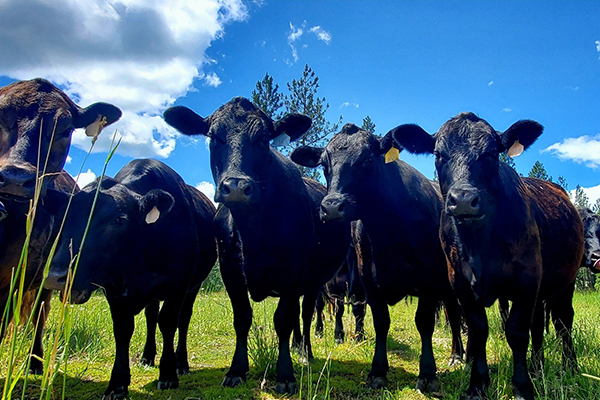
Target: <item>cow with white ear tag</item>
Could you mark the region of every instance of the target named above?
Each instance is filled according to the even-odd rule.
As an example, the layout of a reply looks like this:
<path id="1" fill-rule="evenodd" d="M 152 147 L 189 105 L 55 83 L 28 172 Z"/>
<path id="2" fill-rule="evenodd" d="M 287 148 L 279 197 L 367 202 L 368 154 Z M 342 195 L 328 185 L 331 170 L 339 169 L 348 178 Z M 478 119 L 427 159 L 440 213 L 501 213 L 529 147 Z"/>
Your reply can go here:
<path id="1" fill-rule="evenodd" d="M 164 340 L 158 384 L 159 389 L 177 388 L 179 375 L 190 372 L 187 359 L 186 338 L 194 300 L 202 282 L 216 261 L 216 245 L 212 222 L 216 211 L 212 202 L 196 189 L 184 183 L 181 177 L 168 166 L 156 160 L 132 160 L 113 178 L 106 177 L 90 184 L 73 197 L 63 231 L 45 284 L 49 289 L 67 290 L 73 303 L 84 303 L 98 287 L 103 289 L 110 306 L 117 350 L 111 378 L 103 399 L 119 399 L 127 397 L 130 381 L 129 358 L 129 344 L 134 326 L 134 316 L 145 308 L 148 326 L 148 337 L 142 358 L 143 363 L 153 366 L 156 353 L 155 328 L 159 301 L 164 301 L 158 316 L 158 324 Z M 176 353 L 173 348 L 175 330 L 179 328 L 179 340 Z M 75 273 L 70 292 L 65 282 L 70 273 Z M 90 212 L 92 217 L 84 239 L 84 234 Z"/>

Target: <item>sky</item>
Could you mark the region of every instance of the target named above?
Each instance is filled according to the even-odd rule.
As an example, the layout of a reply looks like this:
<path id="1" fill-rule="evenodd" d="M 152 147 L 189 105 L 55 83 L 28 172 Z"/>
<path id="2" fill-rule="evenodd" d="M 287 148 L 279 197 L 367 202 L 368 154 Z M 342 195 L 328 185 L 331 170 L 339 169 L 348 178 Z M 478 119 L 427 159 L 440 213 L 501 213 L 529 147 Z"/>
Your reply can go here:
<path id="1" fill-rule="evenodd" d="M 123 110 L 122 119 L 104 130 L 87 160 L 91 142 L 82 131 L 76 130 L 65 169 L 84 184 L 100 175 L 114 134 L 122 138 L 118 150 L 107 166 L 107 175 L 113 176 L 132 158 L 157 158 L 174 168 L 188 184 L 199 187 L 212 198 L 214 190 L 205 138 L 181 136 L 161 119 L 162 112 L 171 105 L 186 105 L 204 117 L 235 96 L 249 97 L 257 82 L 268 73 L 287 95 L 286 83 L 299 78 L 306 64 L 319 76 L 319 97 L 325 97 L 329 106 L 326 116 L 333 123 L 339 118 L 359 125 L 369 115 L 381 136 L 399 124 L 416 123 L 432 134 L 453 115 L 471 110 L 501 132 L 520 119 L 534 119 L 546 127 L 543 135 L 524 153 L 515 159 L 517 170 L 525 176 L 538 159 L 552 178 L 564 177 L 572 191 L 578 184 L 585 188 L 592 204 L 600 194 L 600 1 L 334 1 L 152 0 L 0 0 L 0 87 L 16 80 L 44 77 L 52 81 L 82 107 L 98 101 L 111 102 Z M 401 157 L 432 179 L 434 172 L 434 157 L 401 153 Z"/>

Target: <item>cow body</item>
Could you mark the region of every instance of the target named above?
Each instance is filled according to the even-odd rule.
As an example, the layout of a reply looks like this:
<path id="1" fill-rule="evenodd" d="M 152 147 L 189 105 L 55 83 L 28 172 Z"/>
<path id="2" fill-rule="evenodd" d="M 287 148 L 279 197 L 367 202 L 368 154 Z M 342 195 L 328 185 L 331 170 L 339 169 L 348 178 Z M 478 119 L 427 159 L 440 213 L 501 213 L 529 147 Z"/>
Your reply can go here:
<path id="1" fill-rule="evenodd" d="M 252 319 L 248 292 L 254 301 L 260 301 L 269 296 L 279 296 L 279 302 L 274 317 L 274 324 L 279 340 L 279 350 L 275 391 L 282 393 L 295 393 L 296 385 L 289 349 L 290 335 L 299 315 L 299 298 L 304 294 L 303 313 L 303 335 L 307 358 L 312 358 L 310 346 L 310 325 L 319 288 L 333 277 L 344 261 L 349 245 L 349 229 L 342 224 L 325 226 L 319 222 L 318 210 L 326 189 L 317 182 L 302 178 L 297 166 L 271 147 L 268 141 L 284 133 L 296 139 L 310 127 L 310 119 L 297 114 L 289 114 L 276 124 L 245 98 L 234 98 L 205 119 L 184 107 L 173 107 L 165 112 L 165 120 L 184 134 L 203 134 L 210 138 L 211 166 L 216 187 L 215 201 L 223 203 L 215 218 L 221 273 L 233 306 L 236 337 L 236 348 L 231 366 L 223 382 L 225 386 L 235 386 L 244 380 L 249 369 L 247 346 L 247 338 Z"/>
<path id="2" fill-rule="evenodd" d="M 423 391 L 438 392 L 439 387 L 432 347 L 432 340 L 437 302 L 442 299 L 448 308 L 453 334 L 453 359 L 461 359 L 463 354 L 459 324 L 460 316 L 458 304 L 448 280 L 446 262 L 438 237 L 441 202 L 439 192 L 431 182 L 404 161 L 385 163 L 384 155 L 391 146 L 392 141 L 389 135 L 381 139 L 348 123 L 329 143 L 326 148 L 300 147 L 292 153 L 292 160 L 306 166 L 323 165 L 329 191 L 321 205 L 321 218 L 327 223 L 338 220 L 361 220 L 354 229 L 353 240 L 359 254 L 359 271 L 373 315 L 376 335 L 376 347 L 368 382 L 375 389 L 385 384 L 388 369 L 386 343 L 390 322 L 388 305 L 393 305 L 408 295 L 419 296 L 419 305 L 415 319 L 422 341 L 422 350 L 417 388 Z"/>
<path id="3" fill-rule="evenodd" d="M 566 367 L 575 368 L 575 356 L 570 335 L 573 318 L 572 298 L 575 277 L 583 252 L 583 227 L 575 209 L 563 189 L 552 183 L 532 178 L 522 178 L 506 164 L 499 161 L 499 152 L 519 153 L 532 144 L 542 132 L 542 126 L 533 121 L 519 121 L 502 133 L 496 131 L 485 121 L 470 113 L 462 113 L 444 124 L 433 137 L 415 125 L 404 125 L 394 129 L 394 137 L 398 143 L 414 153 L 435 153 L 440 186 L 445 201 L 441 221 L 440 237 L 448 260 L 449 276 L 465 313 L 470 334 L 468 358 L 473 364 L 467 396 L 474 399 L 484 396 L 489 379 L 485 348 L 488 332 L 488 325 L 485 311 L 497 298 L 513 301 L 506 324 L 506 337 L 514 355 L 513 393 L 516 399 L 533 399 L 533 387 L 527 371 L 526 355 L 531 328 L 533 366 L 538 369 L 543 359 L 543 300 L 552 309 L 555 325 L 563 340 L 563 361 Z"/>
<path id="4" fill-rule="evenodd" d="M 49 248 L 56 235 L 57 225 L 55 221 L 62 221 L 62 215 L 52 215 L 44 206 L 47 190 L 68 193 L 78 190 L 72 178 L 62 170 L 68 153 L 72 130 L 85 127 L 100 119 L 109 124 L 117 120 L 121 114 L 118 108 L 106 103 L 95 103 L 86 108 L 79 107 L 60 90 L 44 79 L 33 80 L 15 82 L 0 89 L 0 177 L 0 200 L 5 206 L 8 217 L 0 223 L 0 334 L 0 341 L 8 323 L 12 319 L 13 305 L 7 303 L 14 293 L 9 293 L 13 271 L 17 269 L 26 237 L 26 225 L 30 201 L 34 200 L 37 189 L 39 196 L 33 213 L 34 223 L 28 249 L 28 261 L 25 267 L 25 293 L 18 294 L 34 302 L 35 295 L 29 292 L 36 290 L 42 281 L 44 265 L 49 252 Z M 34 310 L 36 331 L 30 369 L 33 373 L 41 373 L 43 363 L 37 359 L 42 357 L 41 337 L 46 316 L 49 310 L 50 291 L 44 291 L 41 296 L 43 304 L 37 304 Z M 37 312 L 40 307 L 45 310 L 40 316 Z"/>
<path id="5" fill-rule="evenodd" d="M 115 361 L 105 399 L 126 398 L 130 381 L 129 358 L 129 343 L 134 327 L 134 316 L 147 306 L 149 338 L 142 356 L 146 363 L 152 364 L 155 351 L 152 324 L 156 323 L 158 301 L 164 301 L 157 318 L 164 342 L 160 364 L 159 389 L 176 388 L 178 384 L 177 372 L 184 373 L 190 369 L 187 362 L 186 335 L 194 300 L 201 283 L 209 273 L 216 259 L 216 243 L 212 226 L 215 210 L 211 202 L 193 187 L 186 185 L 178 174 L 160 161 L 146 159 L 130 161 L 116 176 L 91 183 L 73 198 L 50 270 L 46 285 L 51 288 L 64 290 L 69 269 L 73 264 L 74 276 L 70 293 L 73 303 L 84 303 L 98 286 L 103 288 L 111 310 L 116 346 Z M 86 238 L 82 246 L 82 239 L 92 204 L 97 194 L 96 204 Z M 176 354 L 173 349 L 174 334 L 179 325 L 179 343 Z M 78 260 L 72 263 L 71 254 L 78 254 Z"/>

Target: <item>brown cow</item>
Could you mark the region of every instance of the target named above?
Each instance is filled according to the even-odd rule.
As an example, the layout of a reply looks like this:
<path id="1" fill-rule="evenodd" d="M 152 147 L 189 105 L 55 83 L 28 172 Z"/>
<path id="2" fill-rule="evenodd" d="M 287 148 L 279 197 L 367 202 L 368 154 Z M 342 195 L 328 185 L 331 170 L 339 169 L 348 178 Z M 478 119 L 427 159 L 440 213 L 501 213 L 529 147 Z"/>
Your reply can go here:
<path id="1" fill-rule="evenodd" d="M 0 341 L 12 317 L 14 304 L 8 303 L 15 293 L 10 293 L 11 277 L 19 262 L 26 236 L 25 228 L 29 204 L 36 194 L 36 190 L 40 191 L 39 204 L 43 205 L 46 191 L 58 190 L 71 192 L 76 185 L 72 178 L 63 170 L 67 155 L 73 130 L 90 126 L 97 122 L 105 125 L 115 122 L 122 114 L 116 106 L 104 103 L 95 103 L 86 108 L 79 107 L 60 90 L 46 80 L 38 79 L 16 82 L 0 89 L 0 186 L 0 200 L 6 208 L 7 216 L 0 224 Z M 54 221 L 59 216 L 53 216 L 43 207 L 37 207 L 34 228 L 30 240 L 25 277 L 25 292 L 35 290 L 40 286 L 44 264 L 48 249 L 55 235 Z M 33 354 L 42 357 L 41 336 L 46 313 L 43 314 L 36 330 Z M 31 372 L 41 373 L 42 363 L 34 356 L 30 365 Z M 41 295 L 47 311 L 51 291 L 46 291 Z M 43 175 L 44 179 L 40 186 L 38 178 Z M 36 296 L 26 296 L 33 300 Z"/>

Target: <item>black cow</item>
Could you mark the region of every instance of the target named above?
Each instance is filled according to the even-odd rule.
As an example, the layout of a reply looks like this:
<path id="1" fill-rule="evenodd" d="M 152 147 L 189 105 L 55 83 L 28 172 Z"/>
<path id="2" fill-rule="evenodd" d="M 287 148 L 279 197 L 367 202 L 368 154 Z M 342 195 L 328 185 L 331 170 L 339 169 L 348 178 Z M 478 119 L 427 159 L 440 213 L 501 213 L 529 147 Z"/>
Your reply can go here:
<path id="1" fill-rule="evenodd" d="M 354 338 L 358 341 L 364 340 L 364 319 L 366 311 L 366 296 L 364 288 L 359 276 L 357 254 L 353 245 L 348 253 L 346 261 L 333 279 L 326 283 L 317 299 L 315 307 L 316 315 L 315 335 L 319 337 L 323 335 L 323 313 L 326 303 L 333 307 L 335 318 L 335 324 L 334 335 L 335 341 L 339 344 L 343 343 L 345 338 L 343 323 L 344 308 L 346 301 L 351 305 L 353 314 L 355 318 L 355 331 Z"/>
<path id="2" fill-rule="evenodd" d="M 291 332 L 299 317 L 299 297 L 304 294 L 302 313 L 304 342 L 307 358 L 312 358 L 310 346 L 310 327 L 316 297 L 322 285 L 332 278 L 344 261 L 349 247 L 349 225 L 322 224 L 319 220 L 319 206 L 326 189 L 315 181 L 303 179 L 297 166 L 269 145 L 271 140 L 285 133 L 294 140 L 308 130 L 311 124 L 309 117 L 290 113 L 275 123 L 248 100 L 238 97 L 223 105 L 209 117 L 203 118 L 187 108 L 179 106 L 165 110 L 164 119 L 181 132 L 190 135 L 201 134 L 210 137 L 211 167 L 216 186 L 215 200 L 226 205 L 218 211 L 215 222 L 218 242 L 221 273 L 233 306 L 236 347 L 231 366 L 223 382 L 225 386 L 234 387 L 243 381 L 249 369 L 247 346 L 247 338 L 252 319 L 252 311 L 248 297 L 248 291 L 254 301 L 261 301 L 268 296 L 280 297 L 274 317 L 274 324 L 279 340 L 279 354 L 276 367 L 277 373 L 275 390 L 280 393 L 295 393 L 296 386 L 289 346 Z"/>
<path id="3" fill-rule="evenodd" d="M 7 302 L 14 296 L 10 292 L 12 272 L 17 269 L 26 237 L 26 224 L 30 201 L 35 200 L 34 223 L 28 250 L 28 262 L 25 269 L 25 293 L 19 294 L 33 303 L 36 293 L 28 293 L 39 288 L 42 279 L 44 264 L 58 227 L 53 221 L 61 221 L 61 215 L 51 215 L 43 206 L 47 191 L 57 190 L 69 193 L 78 190 L 72 178 L 62 170 L 66 159 L 73 129 L 96 126 L 94 134 L 98 133 L 97 122 L 106 125 L 119 119 L 121 112 L 117 107 L 104 103 L 95 103 L 86 108 L 79 107 L 60 90 L 44 79 L 14 82 L 0 89 L 0 178 L 0 200 L 4 204 L 8 217 L 0 223 L 0 341 L 13 314 L 13 305 Z M 36 330 L 30 368 L 31 372 L 42 373 L 42 345 L 41 340 L 45 318 L 49 310 L 50 291 L 44 291 L 41 296 L 44 312 L 38 316 L 38 306 L 34 310 Z"/>
<path id="4" fill-rule="evenodd" d="M 373 315 L 376 338 L 375 354 L 368 380 L 369 387 L 378 388 L 385 385 L 388 368 L 386 344 L 390 323 L 388 305 L 392 305 L 409 295 L 420 296 L 415 321 L 421 337 L 422 349 L 417 389 L 426 392 L 439 392 L 432 342 L 437 302 L 443 300 L 449 312 L 453 336 L 452 360 L 462 359 L 463 351 L 459 325 L 460 317 L 459 306 L 449 282 L 445 257 L 438 236 L 441 207 L 441 197 L 435 185 L 407 163 L 400 161 L 385 163 L 384 154 L 392 147 L 393 141 L 390 134 L 381 139 L 351 124 L 347 124 L 331 140 L 325 149 L 307 146 L 296 149 L 291 156 L 293 161 L 308 167 L 322 165 L 327 182 L 328 193 L 321 203 L 321 218 L 326 224 L 338 220 L 361 220 L 364 227 L 355 237 L 359 251 L 359 270 Z"/>
<path id="5" fill-rule="evenodd" d="M 490 382 L 485 349 L 488 333 L 488 325 L 485 310 L 498 298 L 513 301 L 506 324 L 506 337 L 514 355 L 513 394 L 516 399 L 534 399 L 533 386 L 527 371 L 526 356 L 531 328 L 533 367 L 539 368 L 543 359 L 543 299 L 552 310 L 554 323 L 563 340 L 563 362 L 566 367 L 576 368 L 576 363 L 571 336 L 573 316 L 572 300 L 575 276 L 583 253 L 583 226 L 575 208 L 562 188 L 550 182 L 520 176 L 506 164 L 499 161 L 499 153 L 506 151 L 511 155 L 518 154 L 531 145 L 543 131 L 542 126 L 535 121 L 523 120 L 513 124 L 506 132 L 497 132 L 485 121 L 472 113 L 462 113 L 446 122 L 433 137 L 416 125 L 402 125 L 393 130 L 394 139 L 412 153 L 435 153 L 435 162 L 444 201 L 440 234 L 444 250 L 449 261 L 449 275 L 466 315 L 470 335 L 467 358 L 472 362 L 470 385 L 467 391 L 468 398 L 477 399 L 484 396 Z"/>
<path id="6" fill-rule="evenodd" d="M 185 184 L 179 175 L 168 166 L 156 160 L 132 160 L 121 169 L 114 179 L 106 177 L 89 184 L 73 197 L 46 283 L 48 288 L 68 291 L 73 303 L 85 303 L 97 287 L 103 288 L 110 307 L 116 346 L 116 355 L 110 381 L 103 398 L 107 400 L 126 398 L 130 382 L 129 345 L 134 328 L 134 316 L 149 305 L 149 316 L 155 315 L 158 300 L 164 301 L 157 319 L 163 338 L 163 348 L 158 386 L 161 390 L 178 387 L 178 373 L 188 373 L 186 338 L 194 300 L 201 284 L 216 261 L 216 244 L 212 223 L 215 213 L 214 205 L 196 189 Z M 154 360 L 153 335 L 149 332 L 148 341 L 142 358 L 150 365 Z M 176 353 L 173 349 L 174 334 L 179 327 L 179 342 Z M 90 211 L 93 215 L 86 237 L 82 240 Z M 72 285 L 66 282 L 68 274 L 74 274 Z M 96 206 L 92 211 L 92 204 L 97 195 Z"/>
<path id="7" fill-rule="evenodd" d="M 600 215 L 592 211 L 588 208 L 579 208 L 578 211 L 584 225 L 585 245 L 584 255 L 582 259 L 581 266 L 590 268 L 591 271 L 595 273 L 600 273 Z"/>

